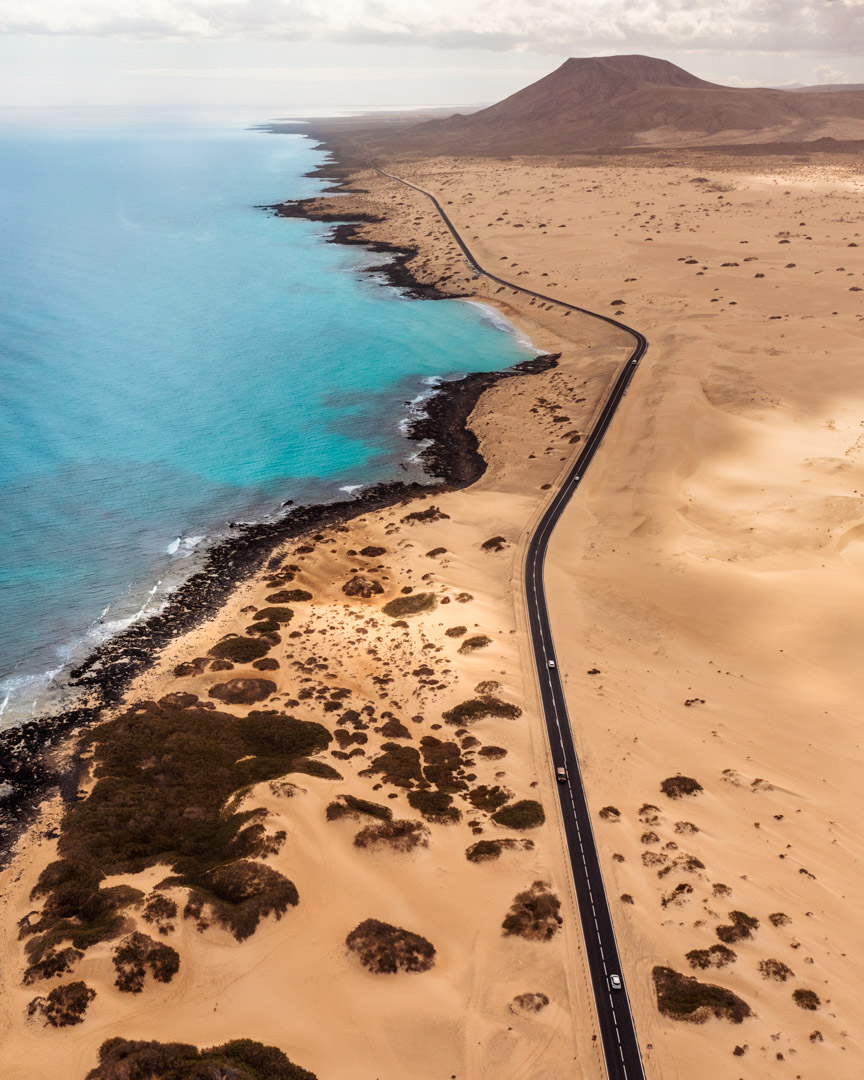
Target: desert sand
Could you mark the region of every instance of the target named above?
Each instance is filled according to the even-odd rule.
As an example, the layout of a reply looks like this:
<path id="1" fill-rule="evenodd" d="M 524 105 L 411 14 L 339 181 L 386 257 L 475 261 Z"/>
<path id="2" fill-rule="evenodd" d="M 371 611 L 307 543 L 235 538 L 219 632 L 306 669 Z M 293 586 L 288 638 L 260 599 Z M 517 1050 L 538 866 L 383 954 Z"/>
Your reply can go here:
<path id="1" fill-rule="evenodd" d="M 520 284 L 621 319 L 646 334 L 650 347 L 602 448 L 553 538 L 546 578 L 556 642 L 648 1075 L 654 1078 L 859 1077 L 864 1063 L 859 983 L 864 945 L 855 903 L 862 877 L 860 741 L 856 686 L 864 513 L 864 409 L 859 368 L 864 268 L 858 215 L 863 175 L 840 159 L 740 159 L 672 153 L 656 158 L 390 161 L 387 167 L 436 194 L 483 265 Z M 519 570 L 527 536 L 630 346 L 626 337 L 594 320 L 527 299 L 472 275 L 424 197 L 367 171 L 352 179 L 368 193 L 343 197 L 347 209 L 386 217 L 363 233 L 420 250 L 412 265 L 418 278 L 497 307 L 542 349 L 562 354 L 557 369 L 501 383 L 484 394 L 470 421 L 490 467 L 479 484 L 369 515 L 277 553 L 312 600 L 291 604 L 295 616 L 270 653 L 279 669 L 174 674 L 268 604 L 267 574 L 243 583 L 215 621 L 173 642 L 127 697 L 131 703 L 183 691 L 204 699 L 224 679 L 264 675 L 277 685 L 267 704 L 342 733 L 320 757 L 339 768 L 340 781 L 298 774 L 247 791 L 243 807 L 264 807 L 267 833 L 286 832 L 284 846 L 263 860 L 296 883 L 301 902 L 239 944 L 225 929 L 179 918 L 165 941 L 180 952 L 181 970 L 167 986 L 148 980 L 140 998 L 113 987 L 112 941 L 89 948 L 73 974 L 98 991 L 81 1025 L 57 1030 L 25 1017 L 27 1001 L 63 979 L 22 986 L 25 959 L 15 924 L 36 907 L 28 893 L 55 851 L 56 803 L 27 838 L 4 883 L 2 1021 L 1 1078 L 83 1077 L 111 1036 L 211 1044 L 242 1036 L 273 1044 L 324 1080 L 332 1078 L 549 1078 L 602 1075 L 523 613 Z M 421 821 L 399 787 L 364 773 L 387 740 L 384 711 L 399 719 L 416 747 L 422 737 L 455 738 L 442 714 L 492 681 L 500 699 L 523 710 L 517 719 L 482 718 L 458 737 L 469 787 L 498 785 L 545 806 L 546 824 L 520 833 L 501 829 L 457 793 L 460 823 L 428 823 L 428 845 L 406 853 L 355 847 L 360 817 L 327 821 L 325 808 L 342 793 L 390 804 L 397 818 Z M 659 1015 L 650 976 L 659 964 L 739 993 L 755 1013 L 738 1026 L 713 1018 L 698 1026 Z M 438 949 L 431 971 L 378 976 L 365 971 L 343 945 L 347 932 L 370 916 L 420 933 Z M 562 900 L 562 931 L 543 943 L 502 936 L 501 923 L 516 893 L 544 880 Z M 759 921 L 727 967 L 692 970 L 684 953 L 716 945 L 732 910 Z M 318 689 L 345 688 L 344 704 L 375 713 L 356 742 Z M 407 589 L 435 594 L 434 608 L 395 623 L 380 607 Z M 466 861 L 471 842 L 505 837 L 533 841 L 490 862 Z M 671 800 L 659 785 L 679 773 L 699 781 L 701 792 Z M 380 582 L 383 592 L 364 599 L 341 590 L 355 574 Z M 155 867 L 122 879 L 148 892 L 169 871 Z M 543 993 L 550 1003 L 536 1014 L 512 1003 L 524 993 Z M 764 960 L 777 960 L 793 972 L 783 982 L 759 972 Z M 791 993 L 803 987 L 819 995 L 815 1012 L 798 1007 Z M 465 636 L 486 635 L 490 644 L 460 653 Z M 496 760 L 467 739 L 508 750 Z M 127 929 L 149 930 L 133 907 Z M 435 506 L 428 520 L 402 520 Z"/>

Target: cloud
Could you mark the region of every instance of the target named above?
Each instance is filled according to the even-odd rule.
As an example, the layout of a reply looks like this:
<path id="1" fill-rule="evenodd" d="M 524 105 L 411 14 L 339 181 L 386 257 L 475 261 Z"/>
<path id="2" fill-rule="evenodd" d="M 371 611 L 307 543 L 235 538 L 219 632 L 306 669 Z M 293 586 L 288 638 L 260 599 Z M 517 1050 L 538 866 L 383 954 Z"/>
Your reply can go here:
<path id="1" fill-rule="evenodd" d="M 677 49 L 717 52 L 810 53 L 825 56 L 859 55 L 864 31 L 864 0 L 561 0 L 440 0 L 422 4 L 405 0 L 0 0 L 0 32 L 150 39 L 309 40 L 360 44 L 423 45 L 443 49 L 577 53 Z"/>

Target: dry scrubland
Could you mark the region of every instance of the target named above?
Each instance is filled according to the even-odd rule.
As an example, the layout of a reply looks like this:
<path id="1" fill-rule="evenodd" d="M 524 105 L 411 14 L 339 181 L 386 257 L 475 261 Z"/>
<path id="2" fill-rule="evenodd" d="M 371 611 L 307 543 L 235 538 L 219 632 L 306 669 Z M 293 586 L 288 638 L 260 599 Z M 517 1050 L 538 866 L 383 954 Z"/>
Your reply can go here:
<path id="1" fill-rule="evenodd" d="M 205 1061 L 245 1080 L 332 1078 L 558 1077 L 562 1069 L 600 1076 L 595 1034 L 521 610 L 520 560 L 529 525 L 574 455 L 627 345 L 586 319 L 565 341 L 536 327 L 536 344 L 563 354 L 556 369 L 497 385 L 485 394 L 471 418 L 491 468 L 470 491 L 439 492 L 296 540 L 274 553 L 265 572 L 241 586 L 214 622 L 175 641 L 128 695 L 129 707 L 91 734 L 78 799 L 62 823 L 59 802 L 52 803 L 5 878 L 3 921 L 0 1078 L 117 1080 L 144 1060 L 154 1076 L 191 1074 Z"/>
<path id="2" fill-rule="evenodd" d="M 856 904 L 862 873 L 858 668 L 864 528 L 864 409 L 859 372 L 864 279 L 861 176 L 839 160 L 741 160 L 680 154 L 639 159 L 398 162 L 393 169 L 436 193 L 485 266 L 518 283 L 621 318 L 646 334 L 651 345 L 608 437 L 552 541 L 547 576 L 555 635 L 649 1077 L 857 1079 L 864 1065 L 859 994 L 864 946 Z M 242 586 L 214 623 L 174 643 L 129 697 L 138 719 L 163 732 L 175 716 L 230 732 L 234 757 L 212 757 L 188 800 L 170 774 L 185 753 L 182 739 L 135 749 L 131 764 L 164 776 L 180 821 L 156 866 L 109 835 L 112 857 L 129 862 L 100 887 L 134 887 L 97 911 L 95 938 L 115 917 L 117 934 L 66 957 L 70 971 L 21 984 L 28 963 L 15 921 L 45 918 L 29 891 L 56 854 L 57 805 L 29 838 L 4 890 L 4 1038 L 0 1076 L 56 1076 L 85 1077 L 106 1038 L 184 1040 L 256 1077 L 243 1037 L 277 1046 L 316 1076 L 547 1078 L 601 1074 L 524 626 L 518 572 L 523 543 L 548 491 L 573 455 L 629 342 L 596 322 L 473 278 L 425 199 L 391 182 L 364 173 L 345 207 L 387 218 L 364 232 L 421 250 L 412 265 L 420 278 L 498 306 L 546 350 L 563 353 L 559 369 L 498 385 L 484 395 L 471 420 L 491 468 L 480 484 L 367 516 L 285 547 L 265 575 Z M 56 1030 L 45 1021 L 62 1007 L 80 1009 L 82 1023 Z M 222 792 L 240 790 L 227 825 L 215 828 Z M 81 981 L 64 1006 L 50 991 Z M 285 743 L 283 714 L 300 723 Z"/>

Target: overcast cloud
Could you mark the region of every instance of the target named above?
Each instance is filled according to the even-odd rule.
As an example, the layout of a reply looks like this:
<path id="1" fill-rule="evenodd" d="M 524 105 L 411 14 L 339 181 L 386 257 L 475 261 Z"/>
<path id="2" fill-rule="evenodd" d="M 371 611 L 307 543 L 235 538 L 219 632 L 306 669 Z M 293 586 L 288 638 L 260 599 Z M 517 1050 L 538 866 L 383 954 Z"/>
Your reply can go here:
<path id="1" fill-rule="evenodd" d="M 423 44 L 444 49 L 472 48 L 561 53 L 562 47 L 584 53 L 588 50 L 675 48 L 772 52 L 798 51 L 840 56 L 864 51 L 864 0 L 589 0 L 438 0 L 420 3 L 399 0 L 79 0 L 0 0 L 0 32 L 13 33 L 116 37 L 128 39 L 180 39 L 199 38 L 311 40 L 363 44 Z"/>

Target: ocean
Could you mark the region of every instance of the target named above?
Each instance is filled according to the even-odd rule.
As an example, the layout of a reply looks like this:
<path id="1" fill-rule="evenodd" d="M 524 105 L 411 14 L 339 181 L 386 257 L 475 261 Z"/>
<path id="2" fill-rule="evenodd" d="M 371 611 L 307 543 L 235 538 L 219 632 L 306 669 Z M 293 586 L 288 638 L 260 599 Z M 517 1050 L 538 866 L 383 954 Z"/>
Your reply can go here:
<path id="1" fill-rule="evenodd" d="M 207 545 L 225 535 L 230 521 L 262 520 L 284 511 L 282 503 L 332 501 L 363 485 L 406 476 L 418 446 L 404 438 L 405 420 L 440 381 L 470 371 L 501 370 L 535 353 L 483 309 L 460 301 L 413 301 L 361 269 L 382 262 L 382 257 L 325 242 L 330 226 L 275 218 L 258 206 L 317 194 L 327 183 L 303 175 L 324 160 L 311 139 L 252 131 L 246 115 L 180 118 L 100 114 L 0 124 L 0 488 L 0 729 L 61 705 L 64 672 L 107 636 L 158 609 L 170 589 L 199 566 Z"/>

